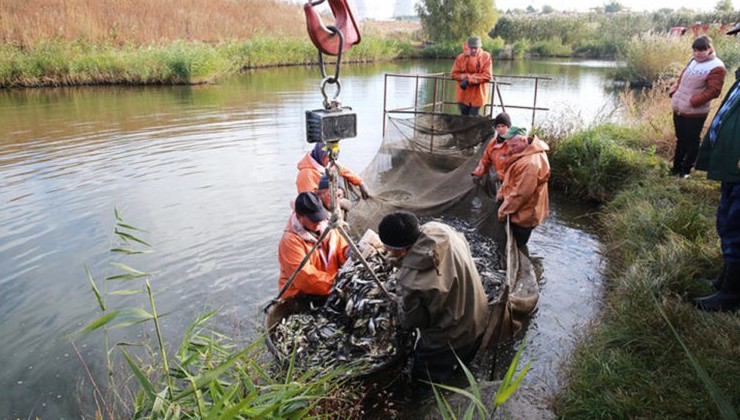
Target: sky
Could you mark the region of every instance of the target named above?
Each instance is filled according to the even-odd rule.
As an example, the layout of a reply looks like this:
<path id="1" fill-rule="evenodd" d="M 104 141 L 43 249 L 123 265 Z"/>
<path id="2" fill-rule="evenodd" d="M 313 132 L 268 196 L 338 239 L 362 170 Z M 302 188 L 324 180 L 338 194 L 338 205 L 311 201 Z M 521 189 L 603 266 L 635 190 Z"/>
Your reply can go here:
<path id="1" fill-rule="evenodd" d="M 611 1 L 597 0 L 571 0 L 567 2 L 548 0 L 532 0 L 528 1 L 514 0 L 496 0 L 496 8 L 503 10 L 518 8 L 525 8 L 530 5 L 539 10 L 544 5 L 549 5 L 558 10 L 569 10 L 586 11 L 593 7 L 603 6 Z M 707 11 L 713 10 L 717 2 L 716 0 L 696 1 L 698 0 L 617 0 L 620 4 L 634 11 L 652 11 L 664 8 L 678 9 L 682 7 L 696 10 Z M 740 5 L 740 0 L 732 0 L 733 6 L 736 10 Z"/>
<path id="2" fill-rule="evenodd" d="M 414 15 L 414 4 L 419 0 L 353 0 L 361 19 L 370 18 L 378 20 L 390 19 L 395 15 Z M 530 5 L 539 11 L 545 5 L 550 5 L 556 10 L 566 10 L 587 11 L 591 8 L 602 6 L 611 1 L 603 0 L 570 0 L 566 2 L 559 0 L 495 0 L 496 8 L 502 10 L 518 8 L 523 9 Z M 678 9 L 683 7 L 700 11 L 712 11 L 718 0 L 617 0 L 620 4 L 634 11 L 652 11 L 664 8 Z M 733 6 L 736 10 L 740 8 L 740 0 L 732 0 Z M 306 0 L 283 0 L 295 3 L 305 3 Z M 320 7 L 326 7 L 326 2 Z"/>

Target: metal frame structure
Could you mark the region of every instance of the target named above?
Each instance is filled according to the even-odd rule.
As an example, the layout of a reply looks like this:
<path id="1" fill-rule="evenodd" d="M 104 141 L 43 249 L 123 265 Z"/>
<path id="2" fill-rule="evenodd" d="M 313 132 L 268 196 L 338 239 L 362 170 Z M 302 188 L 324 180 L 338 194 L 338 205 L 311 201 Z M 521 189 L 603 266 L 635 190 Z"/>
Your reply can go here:
<path id="1" fill-rule="evenodd" d="M 447 83 L 452 82 L 458 82 L 446 73 L 418 74 L 404 74 L 386 73 L 384 79 L 383 112 L 383 133 L 385 137 L 388 114 L 437 115 L 444 115 L 444 105 L 453 105 L 458 103 L 447 99 Z M 532 109 L 532 125 L 534 125 L 536 111 L 546 111 L 550 109 L 537 106 L 538 89 L 540 80 L 549 81 L 551 77 L 507 75 L 496 75 L 489 85 L 489 95 L 490 101 L 484 107 L 483 115 L 492 118 L 494 108 L 499 107 L 505 112 L 507 107 L 517 109 Z M 525 79 L 534 80 L 534 98 L 531 106 L 519 105 L 505 105 L 498 85 L 511 85 L 511 82 L 502 82 L 498 79 Z M 415 82 L 413 106 L 391 109 L 387 109 L 388 85 L 389 78 L 413 78 Z M 419 104 L 419 79 L 424 80 L 434 80 L 433 98 L 431 103 Z M 497 95 L 500 103 L 496 105 L 496 95 Z"/>

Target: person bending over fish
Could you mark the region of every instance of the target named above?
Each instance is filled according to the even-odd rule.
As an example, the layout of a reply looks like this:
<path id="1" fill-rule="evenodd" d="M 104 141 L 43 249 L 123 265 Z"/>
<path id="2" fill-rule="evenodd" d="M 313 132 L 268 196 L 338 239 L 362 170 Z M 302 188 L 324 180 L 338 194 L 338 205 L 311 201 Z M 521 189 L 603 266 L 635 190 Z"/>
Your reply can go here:
<path id="1" fill-rule="evenodd" d="M 445 382 L 458 367 L 457 356 L 466 364 L 471 361 L 481 343 L 488 316 L 487 299 L 467 241 L 463 235 L 447 225 L 439 222 L 429 222 L 420 227 L 417 217 L 411 213 L 400 211 L 386 215 L 379 224 L 379 236 L 392 262 L 400 268 L 396 275 L 397 288 L 400 298 L 399 318 L 403 327 L 410 330 L 419 329 L 420 334 L 413 356 L 412 377 L 422 390 L 425 383 L 417 381 Z"/>
<path id="2" fill-rule="evenodd" d="M 279 289 L 281 290 L 328 226 L 330 214 L 325 208 L 317 194 L 313 192 L 305 192 L 298 195 L 294 203 L 294 211 L 291 215 L 278 246 L 278 257 L 280 268 Z M 301 269 L 290 286 L 280 298 L 284 299 L 298 294 L 321 295 L 328 295 L 338 271 L 348 258 L 349 245 L 337 230 L 331 230 L 322 241 L 306 263 Z"/>

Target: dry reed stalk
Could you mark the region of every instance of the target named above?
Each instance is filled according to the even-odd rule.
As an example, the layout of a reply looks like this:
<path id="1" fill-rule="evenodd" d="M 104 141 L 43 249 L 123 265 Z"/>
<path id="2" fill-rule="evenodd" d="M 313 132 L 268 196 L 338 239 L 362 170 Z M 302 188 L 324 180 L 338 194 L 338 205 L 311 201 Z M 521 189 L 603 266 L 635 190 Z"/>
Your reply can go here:
<path id="1" fill-rule="evenodd" d="M 244 40 L 263 34 L 278 36 L 305 36 L 305 21 L 300 5 L 283 3 L 271 0 L 31 0 L 23 2 L 0 2 L 0 42 L 26 48 L 34 46 L 42 41 L 54 39 L 112 43 L 118 45 L 148 45 L 173 40 L 202 41 L 212 43 L 228 40 Z"/>

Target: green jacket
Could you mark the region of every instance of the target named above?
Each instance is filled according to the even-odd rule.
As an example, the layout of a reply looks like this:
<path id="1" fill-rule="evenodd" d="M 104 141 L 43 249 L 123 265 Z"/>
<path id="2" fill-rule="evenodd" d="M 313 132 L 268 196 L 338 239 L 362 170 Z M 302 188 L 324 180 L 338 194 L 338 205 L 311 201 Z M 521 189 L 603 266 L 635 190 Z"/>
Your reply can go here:
<path id="1" fill-rule="evenodd" d="M 696 169 L 706 170 L 709 179 L 727 182 L 740 182 L 740 99 L 738 99 L 726 113 L 722 122 L 717 131 L 717 138 L 713 146 L 709 139 L 709 131 L 708 129 L 700 148 Z M 730 89 L 730 93 L 738 84 L 737 80 Z M 729 93 L 723 100 L 719 110 L 728 98 Z"/>
<path id="2" fill-rule="evenodd" d="M 397 274 L 397 285 L 401 293 L 403 312 L 401 316 L 403 326 L 409 329 L 419 328 L 421 332 L 419 346 L 434 349 L 445 347 L 450 343 L 455 349 L 471 343 L 483 333 L 488 317 L 487 299 L 467 242 L 464 236 L 447 225 L 436 222 L 429 222 L 422 226 L 420 236 L 403 259 L 401 267 Z"/>

